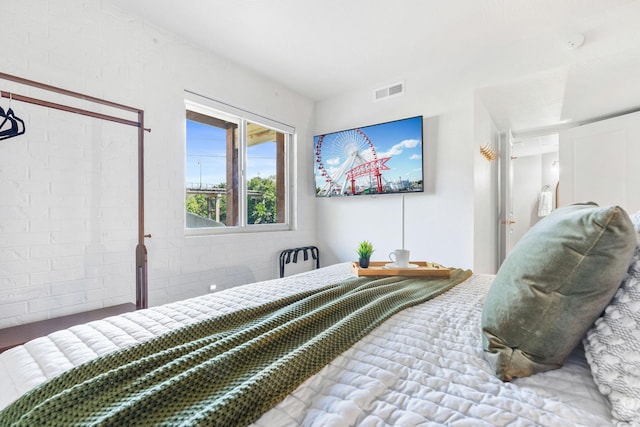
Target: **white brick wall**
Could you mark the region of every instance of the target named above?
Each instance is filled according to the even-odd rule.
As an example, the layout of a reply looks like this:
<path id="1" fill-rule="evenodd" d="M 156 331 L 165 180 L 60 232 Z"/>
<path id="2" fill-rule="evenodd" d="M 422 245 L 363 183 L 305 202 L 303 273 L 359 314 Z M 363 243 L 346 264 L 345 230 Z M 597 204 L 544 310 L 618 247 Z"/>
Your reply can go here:
<path id="1" fill-rule="evenodd" d="M 146 124 L 153 131 L 145 136 L 146 231 L 154 236 L 146 242 L 149 259 L 149 302 L 153 305 L 206 293 L 213 282 L 221 289 L 252 281 L 269 279 L 277 276 L 277 258 L 281 249 L 314 243 L 316 234 L 311 175 L 295 187 L 298 211 L 297 231 L 185 238 L 184 233 L 184 89 L 189 89 L 295 126 L 302 146 L 295 149 L 299 175 L 311 174 L 311 120 L 314 104 L 280 86 L 191 45 L 137 17 L 127 15 L 103 0 L 20 0 L 0 13 L 0 24 L 3 29 L 3 53 L 0 57 L 0 71 L 144 109 Z M 134 128 L 13 101 L 12 108 L 26 122 L 27 134 L 0 142 L 0 328 L 109 305 L 135 301 L 135 247 L 137 243 L 137 134 Z M 0 89 L 92 109 L 90 104 L 1 80 Z M 110 108 L 98 107 L 98 111 L 115 114 Z M 0 105 L 6 109 L 9 101 L 2 98 Z"/>

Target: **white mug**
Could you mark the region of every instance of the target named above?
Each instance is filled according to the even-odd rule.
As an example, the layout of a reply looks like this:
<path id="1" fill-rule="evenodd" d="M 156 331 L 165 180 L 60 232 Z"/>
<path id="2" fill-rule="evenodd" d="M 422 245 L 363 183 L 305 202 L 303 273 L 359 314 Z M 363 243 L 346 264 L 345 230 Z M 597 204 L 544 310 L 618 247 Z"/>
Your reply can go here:
<path id="1" fill-rule="evenodd" d="M 410 251 L 403 249 L 397 249 L 389 254 L 389 259 L 397 266 L 401 268 L 407 268 L 409 264 L 409 259 Z"/>

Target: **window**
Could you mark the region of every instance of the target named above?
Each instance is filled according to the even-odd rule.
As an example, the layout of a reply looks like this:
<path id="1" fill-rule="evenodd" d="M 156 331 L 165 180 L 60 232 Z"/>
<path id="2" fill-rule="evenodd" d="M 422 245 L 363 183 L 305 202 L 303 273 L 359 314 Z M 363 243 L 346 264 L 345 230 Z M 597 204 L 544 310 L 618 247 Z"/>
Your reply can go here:
<path id="1" fill-rule="evenodd" d="M 246 112 L 206 99 L 205 103 L 186 102 L 186 230 L 196 230 L 195 234 L 206 233 L 289 229 L 289 216 L 288 185 L 288 148 L 293 132 L 292 128 Z"/>

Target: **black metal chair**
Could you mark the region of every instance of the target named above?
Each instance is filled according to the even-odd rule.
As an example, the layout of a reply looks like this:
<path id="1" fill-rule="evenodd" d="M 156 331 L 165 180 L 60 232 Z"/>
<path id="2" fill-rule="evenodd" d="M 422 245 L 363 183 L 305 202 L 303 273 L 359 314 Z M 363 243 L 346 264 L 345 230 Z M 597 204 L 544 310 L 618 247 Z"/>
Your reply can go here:
<path id="1" fill-rule="evenodd" d="M 303 260 L 308 262 L 309 258 L 309 253 L 314 261 L 315 259 L 315 269 L 320 268 L 320 260 L 319 249 L 315 246 L 306 246 L 302 247 L 287 249 L 283 250 L 280 254 L 279 260 L 280 266 L 280 278 L 284 277 L 285 265 L 291 262 L 296 263 L 298 262 L 298 256 L 299 252 L 303 252 Z"/>

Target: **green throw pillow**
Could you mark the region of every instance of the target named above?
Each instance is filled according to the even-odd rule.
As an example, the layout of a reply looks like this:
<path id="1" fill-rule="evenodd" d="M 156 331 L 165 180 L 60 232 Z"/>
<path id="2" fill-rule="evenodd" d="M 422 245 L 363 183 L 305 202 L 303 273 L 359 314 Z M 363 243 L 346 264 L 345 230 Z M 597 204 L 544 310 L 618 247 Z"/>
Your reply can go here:
<path id="1" fill-rule="evenodd" d="M 592 202 L 559 208 L 532 227 L 515 246 L 499 270 L 487 296 L 482 315 L 483 346 L 485 359 L 491 364 L 497 376 L 505 381 L 561 367 L 567 357 L 610 301 L 625 275 L 635 248 L 635 231 L 627 213 L 620 207 L 599 207 Z"/>

